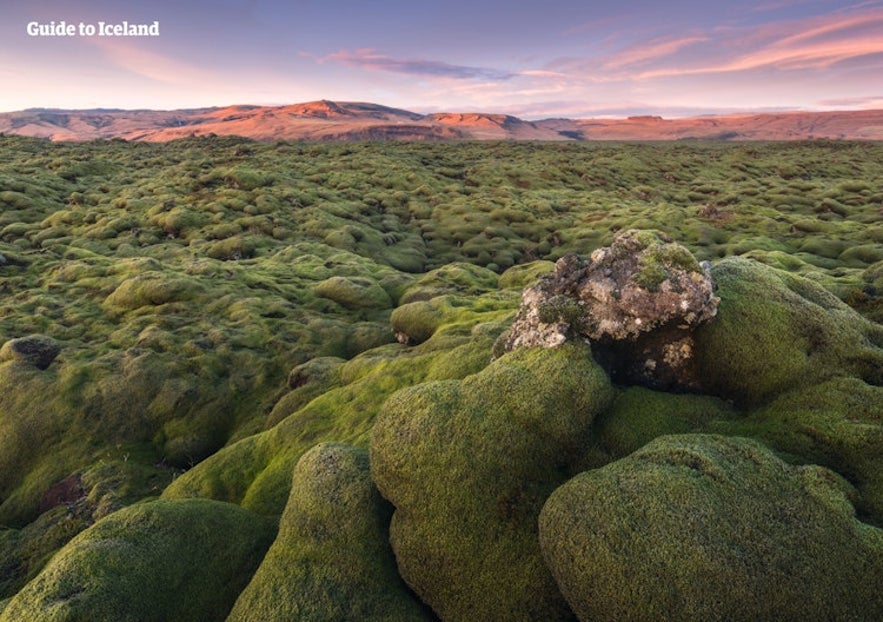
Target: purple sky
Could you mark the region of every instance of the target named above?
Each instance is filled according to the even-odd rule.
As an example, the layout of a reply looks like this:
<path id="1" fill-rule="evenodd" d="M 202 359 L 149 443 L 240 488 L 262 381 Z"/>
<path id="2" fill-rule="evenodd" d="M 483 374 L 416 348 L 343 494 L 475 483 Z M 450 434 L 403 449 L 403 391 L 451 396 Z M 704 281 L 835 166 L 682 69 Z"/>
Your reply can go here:
<path id="1" fill-rule="evenodd" d="M 883 0 L 828 1 L 824 0 L 693 0 L 689 1 L 495 0 L 287 0 L 154 0 L 148 1 L 95 0 L 0 0 L 0 112 L 35 107 L 80 108 L 185 108 L 239 104 L 284 104 L 324 98 L 346 101 L 368 101 L 418 111 L 500 111 L 527 118 L 661 114 L 667 116 L 754 110 L 883 108 Z M 27 35 L 28 22 L 159 23 L 161 36 L 148 38 L 70 37 L 34 37 Z"/>

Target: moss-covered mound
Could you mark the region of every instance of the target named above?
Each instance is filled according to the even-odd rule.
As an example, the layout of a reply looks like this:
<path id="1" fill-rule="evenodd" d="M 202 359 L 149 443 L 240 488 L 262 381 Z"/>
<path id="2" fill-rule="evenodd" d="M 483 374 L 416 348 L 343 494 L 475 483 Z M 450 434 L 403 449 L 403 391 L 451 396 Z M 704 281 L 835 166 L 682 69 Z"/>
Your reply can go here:
<path id="1" fill-rule="evenodd" d="M 57 553 L 48 565 L 12 599 L 0 617 L 1 622 L 54 621 L 98 622 L 190 620 L 224 620 L 240 591 L 245 587 L 271 542 L 274 534 L 273 522 L 231 505 L 205 500 L 158 501 L 132 506 L 113 514 L 82 533 Z"/>
<path id="2" fill-rule="evenodd" d="M 426 300 L 445 294 L 461 294 L 476 295 L 497 289 L 498 275 L 489 269 L 467 263 L 455 262 L 428 272 L 417 280 L 405 290 L 400 300 L 400 304 L 417 301 Z"/>
<path id="3" fill-rule="evenodd" d="M 11 361 L 19 361 L 25 364 L 33 366 L 44 371 L 60 353 L 61 347 L 54 339 L 40 335 L 30 335 L 25 337 L 7 341 L 0 349 L 0 362 Z"/>
<path id="4" fill-rule="evenodd" d="M 367 451 L 340 444 L 324 443 L 304 454 L 294 469 L 291 493 L 280 523 L 278 535 L 251 582 L 239 598 L 228 619 L 232 622 L 260 620 L 264 622 L 296 620 L 305 621 L 360 620 L 424 620 L 433 618 L 410 593 L 397 573 L 389 542 L 388 527 L 391 509 L 378 493 L 370 477 Z"/>
<path id="5" fill-rule="evenodd" d="M 392 305 L 388 293 L 375 281 L 368 278 L 358 277 L 351 277 L 333 276 L 318 283 L 315 288 L 316 295 L 331 300 L 348 309 L 352 310 L 389 309 Z"/>
<path id="6" fill-rule="evenodd" d="M 535 521 L 546 496 L 567 477 L 568 465 L 580 455 L 594 417 L 608 405 L 612 391 L 607 378 L 585 345 L 567 345 L 558 350 L 524 349 L 502 357 L 477 374 L 460 381 L 432 382 L 402 390 L 387 401 L 375 424 L 371 441 L 371 472 L 382 494 L 396 507 L 391 526 L 391 540 L 402 577 L 444 620 L 545 620 L 568 619 L 571 615 L 541 559 Z"/>
<path id="7" fill-rule="evenodd" d="M 605 467 L 578 475 L 553 493 L 542 510 L 539 523 L 543 554 L 569 603 L 582 620 L 844 620 L 879 619 L 883 614 L 883 594 L 879 591 L 883 567 L 883 531 L 855 520 L 849 484 L 828 470 L 816 466 L 794 467 L 787 465 L 758 443 L 745 439 L 703 435 L 662 436 L 628 457 Z"/>
<path id="8" fill-rule="evenodd" d="M 846 477 L 856 488 L 858 494 L 854 502 L 858 511 L 879 525 L 883 525 L 883 387 L 871 385 L 858 378 L 839 377 L 811 387 L 797 389 L 783 394 L 766 406 L 749 413 L 746 417 L 717 426 L 719 430 L 731 434 L 749 435 L 761 439 L 774 448 L 803 462 L 823 465 Z"/>
<path id="9" fill-rule="evenodd" d="M 702 386 L 708 392 L 732 399 L 743 405 L 758 405 L 789 389 L 817 384 L 835 376 L 855 376 L 877 385 L 883 385 L 883 327 L 868 321 L 813 281 L 742 258 L 730 258 L 717 263 L 711 271 L 721 301 L 716 320 L 699 328 L 696 334 L 696 348 Z"/>
<path id="10" fill-rule="evenodd" d="M 593 428 L 595 439 L 608 461 L 625 457 L 659 436 L 704 431 L 714 427 L 718 422 L 729 422 L 741 419 L 742 414 L 724 400 L 712 396 L 692 394 L 674 394 L 635 386 L 627 388 L 618 394 L 611 407 L 598 417 Z"/>
<path id="11" fill-rule="evenodd" d="M 415 347 L 392 344 L 371 350 L 335 367 L 326 389 L 304 405 L 311 389 L 309 374 L 326 364 L 322 361 L 292 369 L 296 383 L 303 377 L 307 383 L 282 397 L 270 415 L 275 425 L 271 429 L 242 439 L 226 447 L 177 478 L 162 494 L 168 498 L 203 497 L 240 504 L 249 509 L 269 515 L 281 515 L 288 500 L 292 471 L 300 456 L 320 441 L 339 441 L 361 446 L 367 446 L 374 420 L 385 400 L 397 390 L 429 380 L 458 379 L 477 372 L 488 364 L 493 344 L 502 329 L 500 320 L 512 314 L 516 297 L 490 295 L 464 301 L 429 340 Z M 323 384 L 321 371 L 314 381 Z"/>

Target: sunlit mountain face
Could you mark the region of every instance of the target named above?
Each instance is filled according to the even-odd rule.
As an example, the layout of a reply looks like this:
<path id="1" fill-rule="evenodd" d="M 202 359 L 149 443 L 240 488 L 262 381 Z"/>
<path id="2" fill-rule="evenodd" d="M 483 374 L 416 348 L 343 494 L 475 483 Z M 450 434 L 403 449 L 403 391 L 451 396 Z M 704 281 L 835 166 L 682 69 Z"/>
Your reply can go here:
<path id="1" fill-rule="evenodd" d="M 194 136 L 233 135 L 262 140 L 346 141 L 351 140 L 505 140 L 577 141 L 586 140 L 678 140 L 701 139 L 736 141 L 744 140 L 883 139 L 883 110 L 715 115 L 670 119 L 652 115 L 636 115 L 623 118 L 549 119 L 530 121 L 504 114 L 448 112 L 423 114 L 364 102 L 335 102 L 323 100 L 277 107 L 247 106 L 166 111 L 80 110 L 34 109 L 11 113 L 0 113 L 0 132 L 59 140 L 83 140 L 121 138 L 127 140 L 166 141 Z"/>

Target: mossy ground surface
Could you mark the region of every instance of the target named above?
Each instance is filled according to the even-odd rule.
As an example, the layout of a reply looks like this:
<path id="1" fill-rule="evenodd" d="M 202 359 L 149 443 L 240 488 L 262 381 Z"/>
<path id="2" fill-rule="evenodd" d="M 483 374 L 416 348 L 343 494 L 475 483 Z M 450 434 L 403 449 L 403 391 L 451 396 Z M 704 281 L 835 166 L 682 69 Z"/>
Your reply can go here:
<path id="1" fill-rule="evenodd" d="M 134 505 L 114 513 L 80 534 L 57 553 L 43 571 L 14 597 L 0 616 L 3 622 L 25 622 L 29 620 L 46 620 L 94 622 L 190 620 L 224 620 L 240 590 L 244 588 L 271 543 L 275 527 L 274 522 L 232 505 L 208 500 L 158 501 Z"/>
<path id="2" fill-rule="evenodd" d="M 367 451 L 338 443 L 322 443 L 308 451 L 295 465 L 289 500 L 281 518 L 278 535 L 252 580 L 239 597 L 227 621 L 328 621 L 332 620 L 419 621 L 434 619 L 430 611 L 411 594 L 398 574 L 389 541 L 388 527 L 391 508 L 382 498 L 371 480 Z"/>
<path id="3" fill-rule="evenodd" d="M 510 620 L 567 620 L 571 616 L 542 562 L 536 536 L 536 521 L 542 502 L 551 491 L 566 479 L 569 466 L 578 458 L 595 415 L 607 407 L 613 393 L 608 380 L 585 346 L 566 346 L 558 350 L 520 350 L 503 357 L 467 379 L 430 382 L 401 391 L 388 401 L 374 427 L 371 445 L 372 474 L 380 490 L 396 507 L 391 526 L 391 540 L 402 576 L 443 620 L 505 619 Z"/>
<path id="4" fill-rule="evenodd" d="M 864 522 L 883 526 L 881 361 L 883 306 L 883 145 L 824 141 L 782 144 L 260 144 L 237 138 L 199 138 L 160 144 L 109 142 L 58 144 L 17 137 L 0 137 L 0 343 L 36 334 L 61 348 L 45 369 L 3 347 L 0 357 L 0 608 L 20 607 L 23 585 L 50 585 L 40 571 L 77 534 L 142 500 L 162 495 L 171 509 L 193 497 L 234 504 L 273 521 L 287 511 L 295 465 L 315 444 L 332 440 L 367 449 L 382 404 L 400 389 L 422 395 L 426 386 L 459 386 L 478 393 L 475 377 L 502 386 L 509 381 L 488 366 L 494 342 L 518 308 L 521 290 L 567 252 L 588 253 L 610 242 L 617 230 L 658 229 L 714 265 L 722 300 L 718 319 L 698 334 L 705 395 L 679 396 L 622 386 L 586 431 L 584 446 L 557 478 L 623 458 L 660 435 L 701 431 L 758 438 L 792 463 L 825 465 L 856 487 L 852 501 Z M 490 396 L 475 407 L 493 419 L 518 407 L 489 388 Z M 558 482 L 541 460 L 532 467 L 541 472 L 533 513 Z M 555 434 L 527 416 L 518 425 L 554 445 Z M 475 464 L 483 464 L 497 444 L 476 446 Z M 500 585 L 499 578 L 481 576 L 476 584 Z M 542 410 L 542 395 L 524 400 Z"/>
<path id="5" fill-rule="evenodd" d="M 759 443 L 745 439 L 690 434 L 659 437 L 626 458 L 576 477 L 550 495 L 540 517 L 540 538 L 544 554 L 570 604 L 581 619 L 676 620 L 846 620 L 875 619 L 883 615 L 883 598 L 879 591 L 879 578 L 883 572 L 883 531 L 855 520 L 848 484 L 833 473 L 817 466 L 794 467 L 784 463 Z"/>

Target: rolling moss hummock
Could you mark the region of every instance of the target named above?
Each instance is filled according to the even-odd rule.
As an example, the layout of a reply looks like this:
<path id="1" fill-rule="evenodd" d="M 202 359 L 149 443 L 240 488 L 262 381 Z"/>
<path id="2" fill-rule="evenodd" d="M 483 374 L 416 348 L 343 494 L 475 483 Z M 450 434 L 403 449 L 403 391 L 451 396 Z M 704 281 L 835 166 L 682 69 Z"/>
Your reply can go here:
<path id="1" fill-rule="evenodd" d="M 309 621 L 349 620 L 414 621 L 434 619 L 408 590 L 398 575 L 389 542 L 388 528 L 391 509 L 378 493 L 370 477 L 367 451 L 340 444 L 327 443 L 318 445 L 303 455 L 295 466 L 289 499 L 281 519 L 277 537 L 249 585 L 239 597 L 228 619 L 232 622 L 258 620 L 265 622 L 296 620 Z"/>
<path id="2" fill-rule="evenodd" d="M 883 327 L 865 319 L 814 281 L 740 258 L 730 258 L 717 263 L 711 271 L 721 301 L 717 319 L 699 328 L 696 334 L 696 354 L 699 364 L 700 381 L 707 392 L 731 399 L 742 405 L 761 405 L 780 393 L 800 386 L 810 386 L 838 376 L 855 376 L 875 385 L 883 385 Z"/>
<path id="3" fill-rule="evenodd" d="M 248 582 L 272 541 L 275 528 L 274 522 L 231 505 L 207 500 L 159 501 L 134 505 L 111 515 L 80 534 L 55 555 L 43 571 L 14 597 L 0 616 L 1 622 L 23 622 L 42 620 L 97 622 L 188 620 L 224 620 L 240 591 Z"/>
<path id="4" fill-rule="evenodd" d="M 599 469 L 582 473 L 556 490 L 544 505 L 539 521 L 541 549 L 569 604 L 580 619 L 677 620 L 728 620 L 876 619 L 883 615 L 883 597 L 878 586 L 883 568 L 883 531 L 855 519 L 849 483 L 832 472 L 817 466 L 794 467 L 783 462 L 757 441 L 708 435 L 661 436 L 628 457 Z"/>
<path id="5" fill-rule="evenodd" d="M 382 494 L 395 506 L 390 537 L 400 573 L 410 587 L 444 620 L 504 619 L 511 620 L 564 620 L 571 616 L 541 559 L 536 533 L 536 517 L 547 495 L 567 477 L 568 465 L 579 457 L 595 415 L 607 407 L 613 394 L 608 380 L 585 346 L 569 345 L 556 350 L 530 349 L 516 351 L 492 362 L 486 369 L 461 381 L 436 381 L 401 390 L 388 400 L 373 429 L 371 444 L 371 473 Z"/>
<path id="6" fill-rule="evenodd" d="M 303 393 L 310 390 L 310 381 L 281 398 L 269 416 L 275 422 L 271 429 L 232 443 L 176 479 L 162 494 L 168 498 L 205 497 L 235 503 L 264 514 L 279 515 L 285 507 L 291 482 L 291 472 L 301 455 L 318 442 L 333 440 L 366 447 L 374 420 L 385 400 L 397 390 L 431 379 L 458 379 L 482 370 L 491 358 L 491 348 L 502 327 L 499 321 L 511 315 L 515 305 L 511 297 L 492 296 L 487 301 L 482 297 L 471 300 L 462 299 L 461 305 L 445 324 L 426 342 L 414 347 L 392 344 L 376 348 L 334 367 L 334 381 L 304 405 L 301 401 Z M 314 364 L 308 363 L 293 370 L 295 379 L 311 368 L 321 368 L 328 359 L 317 359 Z"/>

